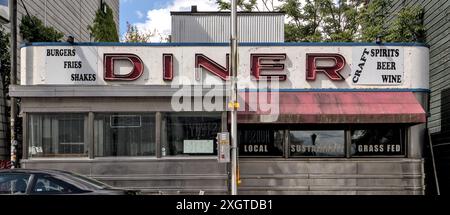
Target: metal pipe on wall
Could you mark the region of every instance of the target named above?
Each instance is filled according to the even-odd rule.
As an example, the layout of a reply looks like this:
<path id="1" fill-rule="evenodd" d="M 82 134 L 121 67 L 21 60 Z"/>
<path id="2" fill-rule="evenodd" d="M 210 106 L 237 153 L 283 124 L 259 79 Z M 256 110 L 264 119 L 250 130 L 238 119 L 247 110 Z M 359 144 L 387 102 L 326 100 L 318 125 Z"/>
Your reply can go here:
<path id="1" fill-rule="evenodd" d="M 10 12 L 11 48 L 11 60 L 10 81 L 11 86 L 16 84 L 17 66 L 17 0 L 10 0 Z M 16 99 L 13 97 L 11 97 L 10 125 L 11 139 L 11 156 L 10 158 L 13 165 L 12 168 L 17 167 L 17 143 L 15 129 L 16 111 L 17 113 Z"/>
<path id="2" fill-rule="evenodd" d="M 232 110 L 231 117 L 231 139 L 232 143 L 231 150 L 231 195 L 237 195 L 237 184 L 238 180 L 237 175 L 238 175 L 237 160 L 237 110 L 238 106 L 237 99 L 237 61 L 238 57 L 237 44 L 237 5 L 236 0 L 232 0 L 231 15 L 231 61 L 231 101 L 229 106 Z"/>

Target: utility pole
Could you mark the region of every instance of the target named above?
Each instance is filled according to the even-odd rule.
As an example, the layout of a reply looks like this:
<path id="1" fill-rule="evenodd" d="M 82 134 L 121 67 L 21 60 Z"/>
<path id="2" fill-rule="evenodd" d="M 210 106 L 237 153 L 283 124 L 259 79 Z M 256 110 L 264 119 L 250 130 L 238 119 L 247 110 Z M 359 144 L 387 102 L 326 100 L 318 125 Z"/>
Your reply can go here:
<path id="1" fill-rule="evenodd" d="M 10 0 L 10 19 L 11 41 L 11 61 L 10 82 L 10 86 L 14 85 L 16 84 L 17 66 L 17 0 Z M 12 165 L 11 169 L 17 167 L 17 148 L 18 144 L 16 138 L 15 128 L 17 111 L 16 100 L 14 97 L 11 97 L 10 125 L 11 147 L 11 158 Z"/>
<path id="2" fill-rule="evenodd" d="M 231 178 L 231 195 L 237 195 L 238 172 L 237 163 L 238 162 L 237 155 L 237 109 L 239 108 L 239 104 L 237 100 L 237 69 L 238 53 L 237 30 L 237 0 L 232 0 L 231 9 L 231 63 L 231 99 L 229 104 L 229 108 L 232 109 L 231 116 Z"/>

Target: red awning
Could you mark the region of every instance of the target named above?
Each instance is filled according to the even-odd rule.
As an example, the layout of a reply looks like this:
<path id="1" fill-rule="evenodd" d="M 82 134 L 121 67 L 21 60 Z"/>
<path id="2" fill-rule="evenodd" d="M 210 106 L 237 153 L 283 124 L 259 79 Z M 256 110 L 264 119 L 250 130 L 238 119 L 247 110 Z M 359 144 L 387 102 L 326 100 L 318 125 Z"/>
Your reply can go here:
<path id="1" fill-rule="evenodd" d="M 240 94 L 241 98 L 246 98 L 245 102 L 240 102 L 245 105 L 245 110 L 238 111 L 238 123 L 328 123 L 332 124 L 337 123 L 426 123 L 426 113 L 412 92 L 293 92 L 267 93 L 248 92 Z M 278 112 L 275 105 L 261 105 L 261 101 L 266 104 L 270 103 L 271 99 L 277 102 L 276 95 L 278 94 L 279 101 Z M 264 96 L 268 98 L 261 100 Z"/>

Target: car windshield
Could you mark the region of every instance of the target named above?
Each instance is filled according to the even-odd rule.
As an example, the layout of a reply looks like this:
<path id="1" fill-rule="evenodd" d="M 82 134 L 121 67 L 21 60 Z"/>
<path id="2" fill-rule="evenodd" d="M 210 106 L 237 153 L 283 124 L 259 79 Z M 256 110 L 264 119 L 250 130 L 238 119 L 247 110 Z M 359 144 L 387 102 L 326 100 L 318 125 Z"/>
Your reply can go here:
<path id="1" fill-rule="evenodd" d="M 104 183 L 88 177 L 74 173 L 67 173 L 75 179 L 80 180 L 78 181 L 86 182 L 98 188 L 103 189 L 109 189 L 114 188 Z"/>

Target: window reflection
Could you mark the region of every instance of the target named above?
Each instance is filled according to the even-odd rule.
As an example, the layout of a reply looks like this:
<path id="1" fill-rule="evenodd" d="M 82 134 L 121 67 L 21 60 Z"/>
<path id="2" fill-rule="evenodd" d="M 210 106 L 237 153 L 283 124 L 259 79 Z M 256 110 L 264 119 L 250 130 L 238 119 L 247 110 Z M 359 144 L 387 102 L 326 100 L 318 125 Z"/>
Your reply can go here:
<path id="1" fill-rule="evenodd" d="M 86 123 L 87 123 L 85 114 L 30 114 L 29 128 L 30 144 L 29 153 L 30 157 L 58 157 L 87 156 L 88 152 L 88 148 L 85 143 L 86 136 L 87 132 L 85 132 L 87 128 Z"/>
<path id="2" fill-rule="evenodd" d="M 239 154 L 243 156 L 283 156 L 284 136 L 284 130 L 278 130 L 259 128 L 246 128 L 238 130 Z"/>
<path id="3" fill-rule="evenodd" d="M 345 132 L 340 130 L 339 131 L 333 130 L 323 130 L 319 131 L 290 131 L 290 144 L 289 148 L 290 156 L 330 156 L 341 157 L 345 155 Z"/>
<path id="4" fill-rule="evenodd" d="M 351 154 L 356 156 L 361 155 L 404 155 L 404 142 L 403 138 L 404 133 L 402 129 L 394 128 L 379 128 L 375 129 L 371 129 L 351 130 L 351 143 L 352 145 Z"/>
<path id="5" fill-rule="evenodd" d="M 155 155 L 155 119 L 154 114 L 145 113 L 139 114 L 140 113 L 126 114 L 111 113 L 113 114 L 96 114 L 94 122 L 94 133 L 95 155 L 98 156 L 151 156 Z"/>
<path id="6" fill-rule="evenodd" d="M 202 114 L 190 113 L 167 113 L 162 121 L 162 156 L 191 155 L 213 155 L 217 153 L 216 144 L 216 138 L 221 129 L 221 114 L 219 113 Z"/>

